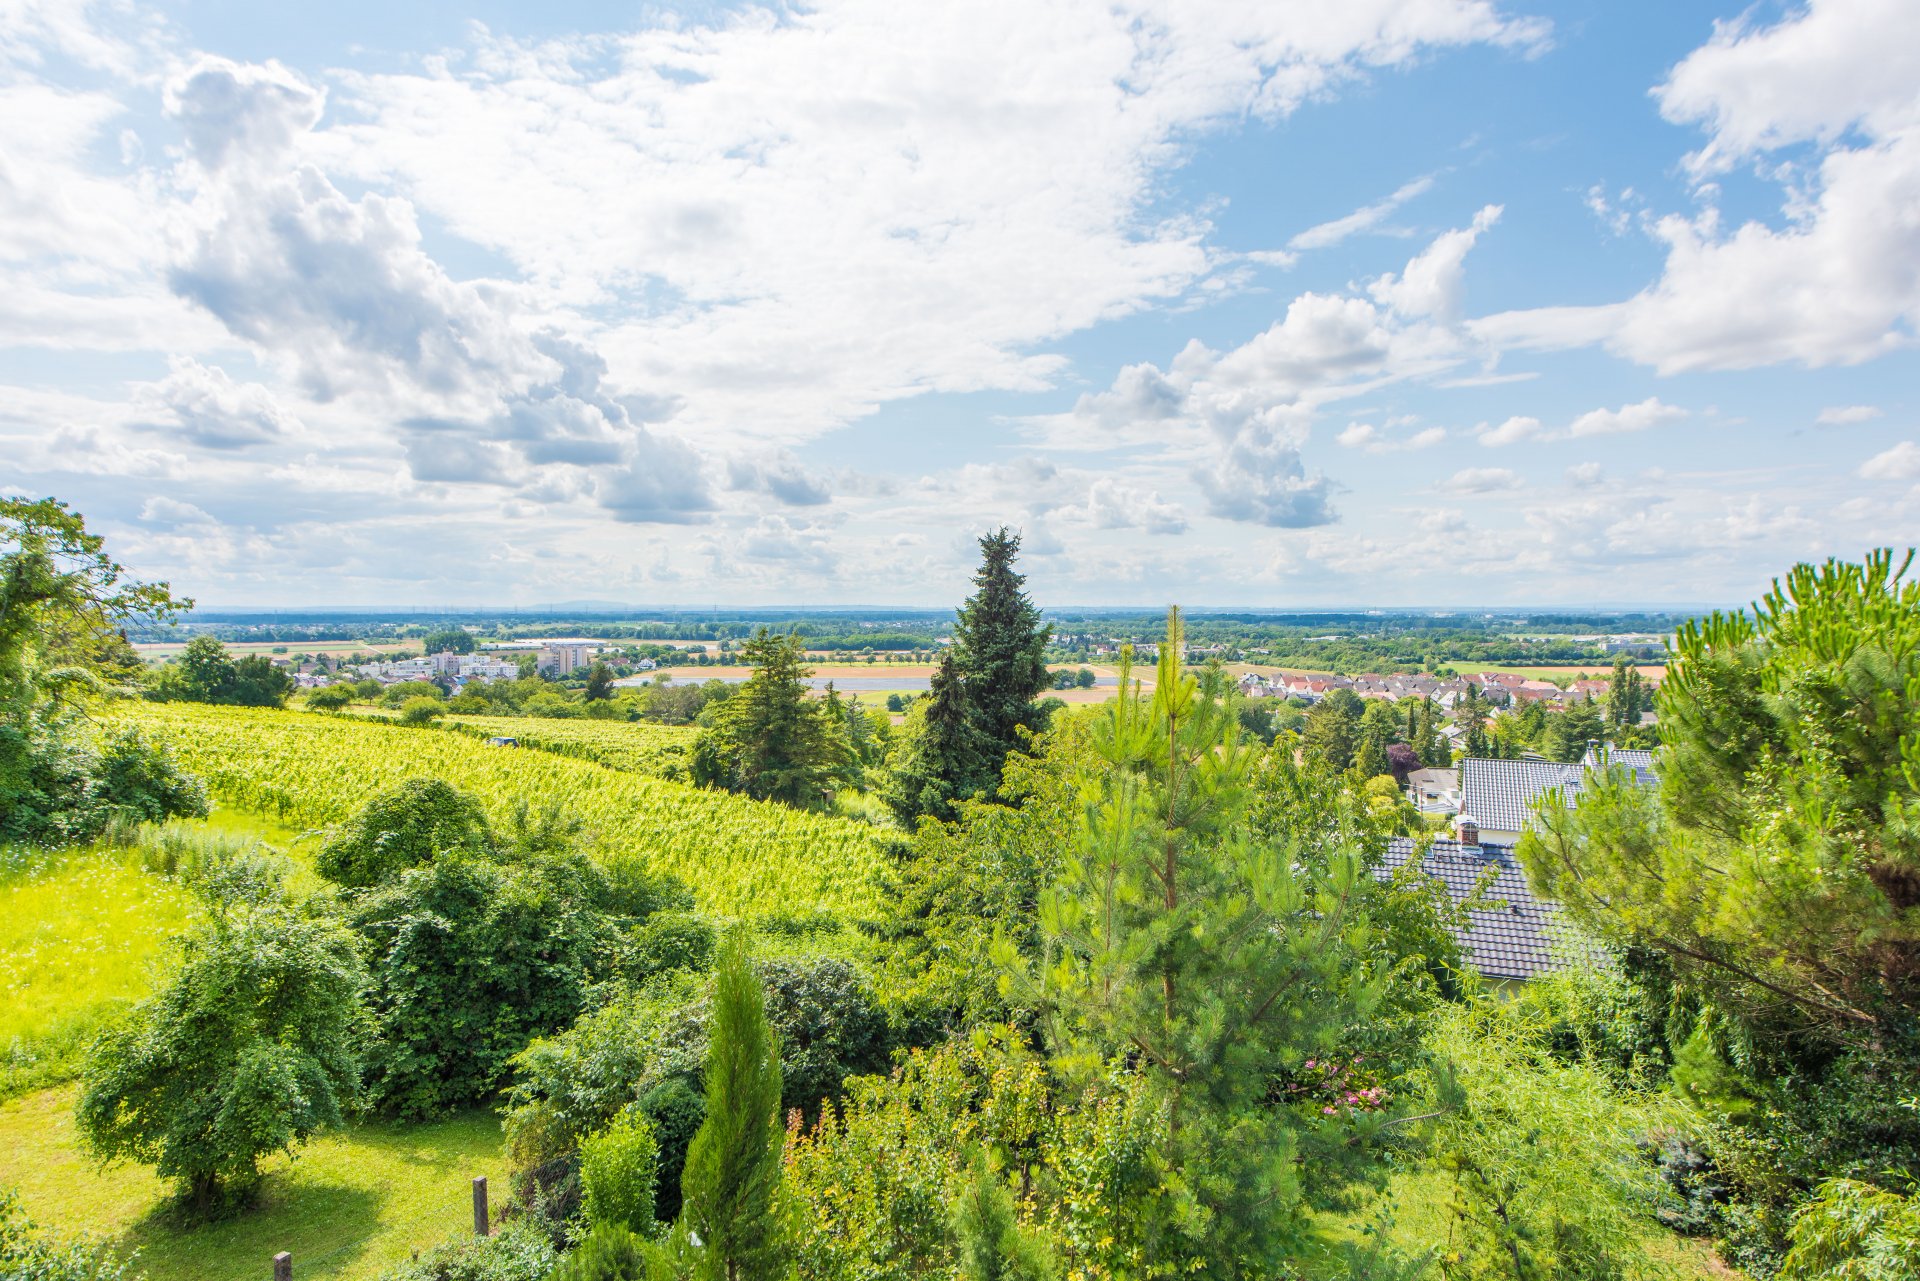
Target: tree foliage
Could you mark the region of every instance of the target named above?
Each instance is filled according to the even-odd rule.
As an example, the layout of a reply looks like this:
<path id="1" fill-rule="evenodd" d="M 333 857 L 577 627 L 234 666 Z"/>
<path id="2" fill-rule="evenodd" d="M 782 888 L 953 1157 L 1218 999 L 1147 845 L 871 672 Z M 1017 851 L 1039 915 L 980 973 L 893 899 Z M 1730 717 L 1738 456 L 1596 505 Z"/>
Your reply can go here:
<path id="1" fill-rule="evenodd" d="M 748 962 L 744 936 L 735 932 L 723 946 L 716 970 L 712 1025 L 705 1075 L 706 1117 L 690 1146 L 682 1179 L 683 1217 L 699 1241 L 700 1276 L 726 1281 L 772 1281 L 785 1275 L 789 1255 L 781 1203 L 781 1159 L 784 1137 L 780 1113 L 782 1079 L 778 1044 L 766 1016 L 764 990 Z"/>
<path id="2" fill-rule="evenodd" d="M 245 1194 L 257 1180 L 260 1157 L 292 1148 L 339 1124 L 358 1096 L 361 995 L 367 978 L 349 935 L 322 919 L 302 917 L 279 905 L 259 905 L 216 914 L 206 926 L 183 941 L 180 967 L 162 988 L 99 1038 L 87 1058 L 77 1113 L 78 1129 L 89 1150 L 102 1160 L 131 1159 L 154 1165 L 161 1177 L 176 1180 L 189 1207 L 202 1214 L 218 1209 L 227 1196 Z"/>
<path id="3" fill-rule="evenodd" d="M 833 780 L 845 770 L 850 760 L 842 728 L 810 695 L 801 639 L 793 636 L 776 636 L 763 627 L 741 649 L 742 658 L 754 667 L 754 674 L 719 707 L 718 714 L 696 742 L 691 769 L 695 782 L 803 808 L 822 805 Z"/>
<path id="4" fill-rule="evenodd" d="M 1117 1059 L 1131 1061 L 1144 1078 L 1153 1118 L 1148 1134 L 1165 1172 L 1160 1194 L 1139 1203 L 1157 1260 L 1214 1276 L 1272 1271 L 1298 1241 L 1303 1197 L 1297 1165 L 1302 1133 L 1317 1124 L 1270 1100 L 1271 1078 L 1331 1049 L 1345 1028 L 1367 1016 L 1381 1000 L 1385 978 L 1360 961 L 1366 929 L 1348 911 L 1363 864 L 1351 848 L 1308 860 L 1295 837 L 1268 844 L 1249 831 L 1250 777 L 1259 753 L 1242 744 L 1223 673 L 1183 674 L 1181 620 L 1172 611 L 1151 698 L 1132 690 L 1125 660 L 1121 695 L 1094 724 L 1094 770 L 1084 779 L 1085 813 L 1063 877 L 1039 905 L 1047 953 L 1036 969 L 1025 967 L 1010 944 L 999 955 L 1037 993 L 1060 1071 L 1093 1082 Z"/>
<path id="5" fill-rule="evenodd" d="M 411 867 L 427 863 L 443 852 L 481 853 L 492 847 L 493 837 L 479 800 L 439 779 L 412 778 L 372 797 L 352 818 L 328 835 L 315 858 L 316 871 L 343 887 L 363 888 L 376 885 Z"/>

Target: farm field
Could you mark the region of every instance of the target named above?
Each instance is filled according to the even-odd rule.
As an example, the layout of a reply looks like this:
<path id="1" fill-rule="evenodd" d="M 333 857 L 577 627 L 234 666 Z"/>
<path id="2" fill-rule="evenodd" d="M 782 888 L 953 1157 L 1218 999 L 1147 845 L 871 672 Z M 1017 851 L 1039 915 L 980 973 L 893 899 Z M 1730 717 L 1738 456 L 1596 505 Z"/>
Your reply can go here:
<path id="1" fill-rule="evenodd" d="M 265 1160 L 261 1205 L 242 1216 L 184 1228 L 162 1213 L 168 1187 L 147 1166 L 119 1165 L 100 1170 L 79 1150 L 74 1129 L 72 1087 L 39 1092 L 0 1104 L 0 1185 L 16 1188 L 31 1219 L 64 1235 L 88 1232 L 112 1242 L 120 1251 L 140 1250 L 137 1266 L 153 1281 L 254 1281 L 269 1274 L 274 1253 L 289 1251 L 301 1281 L 366 1281 L 421 1250 L 471 1228 L 471 1178 L 485 1174 L 503 1199 L 506 1171 L 498 1119 L 484 1110 L 414 1126 L 372 1121 L 317 1139 L 292 1160 L 282 1154 Z"/>
<path id="2" fill-rule="evenodd" d="M 294 654 L 389 654 L 409 649 L 418 650 L 420 642 L 322 641 L 264 641 L 260 642 L 224 642 L 225 649 L 234 657 L 258 654 L 290 656 Z M 186 648 L 186 642 L 136 642 L 133 647 L 147 661 L 157 663 L 180 655 Z"/>
<path id="3" fill-rule="evenodd" d="M 590 761 L 615 770 L 658 778 L 683 778 L 687 756 L 699 731 L 694 726 L 671 726 L 634 722 L 522 717 L 449 716 L 443 722 L 479 737 L 512 737 L 524 747 Z"/>
<path id="4" fill-rule="evenodd" d="M 703 910 L 736 917 L 778 912 L 802 902 L 837 912 L 858 912 L 870 905 L 879 855 L 873 827 L 841 819 L 797 812 L 544 752 L 501 750 L 469 735 L 309 713 L 185 704 L 128 704 L 118 714 L 169 744 L 184 768 L 205 778 L 213 794 L 230 805 L 306 828 L 339 822 L 380 789 L 413 777 L 438 777 L 477 794 L 495 818 L 503 818 L 518 798 L 535 805 L 559 803 L 585 821 L 592 849 L 602 859 L 640 858 L 651 870 L 671 872 L 687 880 Z"/>

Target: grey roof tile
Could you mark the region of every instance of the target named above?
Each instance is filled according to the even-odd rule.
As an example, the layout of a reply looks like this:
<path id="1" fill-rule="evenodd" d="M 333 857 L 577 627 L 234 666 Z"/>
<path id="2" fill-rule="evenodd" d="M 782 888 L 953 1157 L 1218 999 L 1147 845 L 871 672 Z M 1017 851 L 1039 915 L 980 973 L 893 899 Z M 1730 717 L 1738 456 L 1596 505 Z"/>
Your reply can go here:
<path id="1" fill-rule="evenodd" d="M 1490 871 L 1494 875 L 1483 896 L 1487 906 L 1469 911 L 1455 938 L 1470 964 L 1486 978 L 1498 980 L 1524 980 L 1565 967 L 1569 950 L 1578 945 L 1566 928 L 1558 904 L 1534 896 L 1510 846 L 1464 845 L 1452 840 L 1436 840 L 1419 864 L 1422 870 L 1442 883 L 1456 904 L 1467 901 Z M 1385 881 L 1414 858 L 1417 850 L 1411 838 L 1397 837 L 1390 842 L 1385 859 L 1375 873 Z"/>

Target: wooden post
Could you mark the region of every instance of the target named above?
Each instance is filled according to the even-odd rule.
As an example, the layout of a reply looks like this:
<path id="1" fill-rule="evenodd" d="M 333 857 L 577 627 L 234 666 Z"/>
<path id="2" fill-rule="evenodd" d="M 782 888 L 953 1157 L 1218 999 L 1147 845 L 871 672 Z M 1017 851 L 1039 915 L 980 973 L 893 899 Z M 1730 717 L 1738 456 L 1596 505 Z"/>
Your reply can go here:
<path id="1" fill-rule="evenodd" d="M 280 1252 L 273 1257 L 273 1275 L 274 1281 L 292 1281 L 293 1274 L 292 1267 L 292 1257 L 290 1252 Z"/>
<path id="2" fill-rule="evenodd" d="M 479 1175 L 472 1180 L 474 1227 L 475 1235 L 484 1236 L 489 1235 L 489 1220 L 487 1178 Z"/>

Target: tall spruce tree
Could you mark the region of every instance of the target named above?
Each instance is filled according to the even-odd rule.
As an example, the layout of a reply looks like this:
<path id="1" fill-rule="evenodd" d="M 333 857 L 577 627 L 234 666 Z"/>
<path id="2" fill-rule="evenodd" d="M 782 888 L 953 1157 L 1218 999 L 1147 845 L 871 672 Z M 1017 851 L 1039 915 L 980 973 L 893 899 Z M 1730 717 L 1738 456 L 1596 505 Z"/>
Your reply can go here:
<path id="1" fill-rule="evenodd" d="M 716 969 L 711 1032 L 705 1075 L 706 1115 L 689 1148 L 682 1178 L 683 1222 L 698 1239 L 698 1275 L 706 1281 L 769 1281 L 786 1276 L 789 1252 L 779 1201 L 784 1134 L 780 1114 L 782 1079 L 778 1041 L 766 1017 L 764 988 L 749 964 L 744 933 L 736 931 L 723 944 Z"/>
<path id="2" fill-rule="evenodd" d="M 983 560 L 974 580 L 976 591 L 959 610 L 954 637 L 955 660 L 963 683 L 985 770 L 996 783 L 1007 754 L 1019 746 L 1019 728 L 1032 726 L 1036 715 L 1035 700 L 1050 684 L 1043 657 L 1051 631 L 1023 589 L 1025 578 L 1013 569 L 1021 538 L 1004 527 L 979 539 Z"/>
<path id="3" fill-rule="evenodd" d="M 954 817 L 953 801 L 973 796 L 991 786 L 994 780 L 987 770 L 967 696 L 952 652 L 943 654 L 930 683 L 930 695 L 886 787 L 883 798 L 901 821 L 910 827 L 924 815 L 947 821 Z"/>

